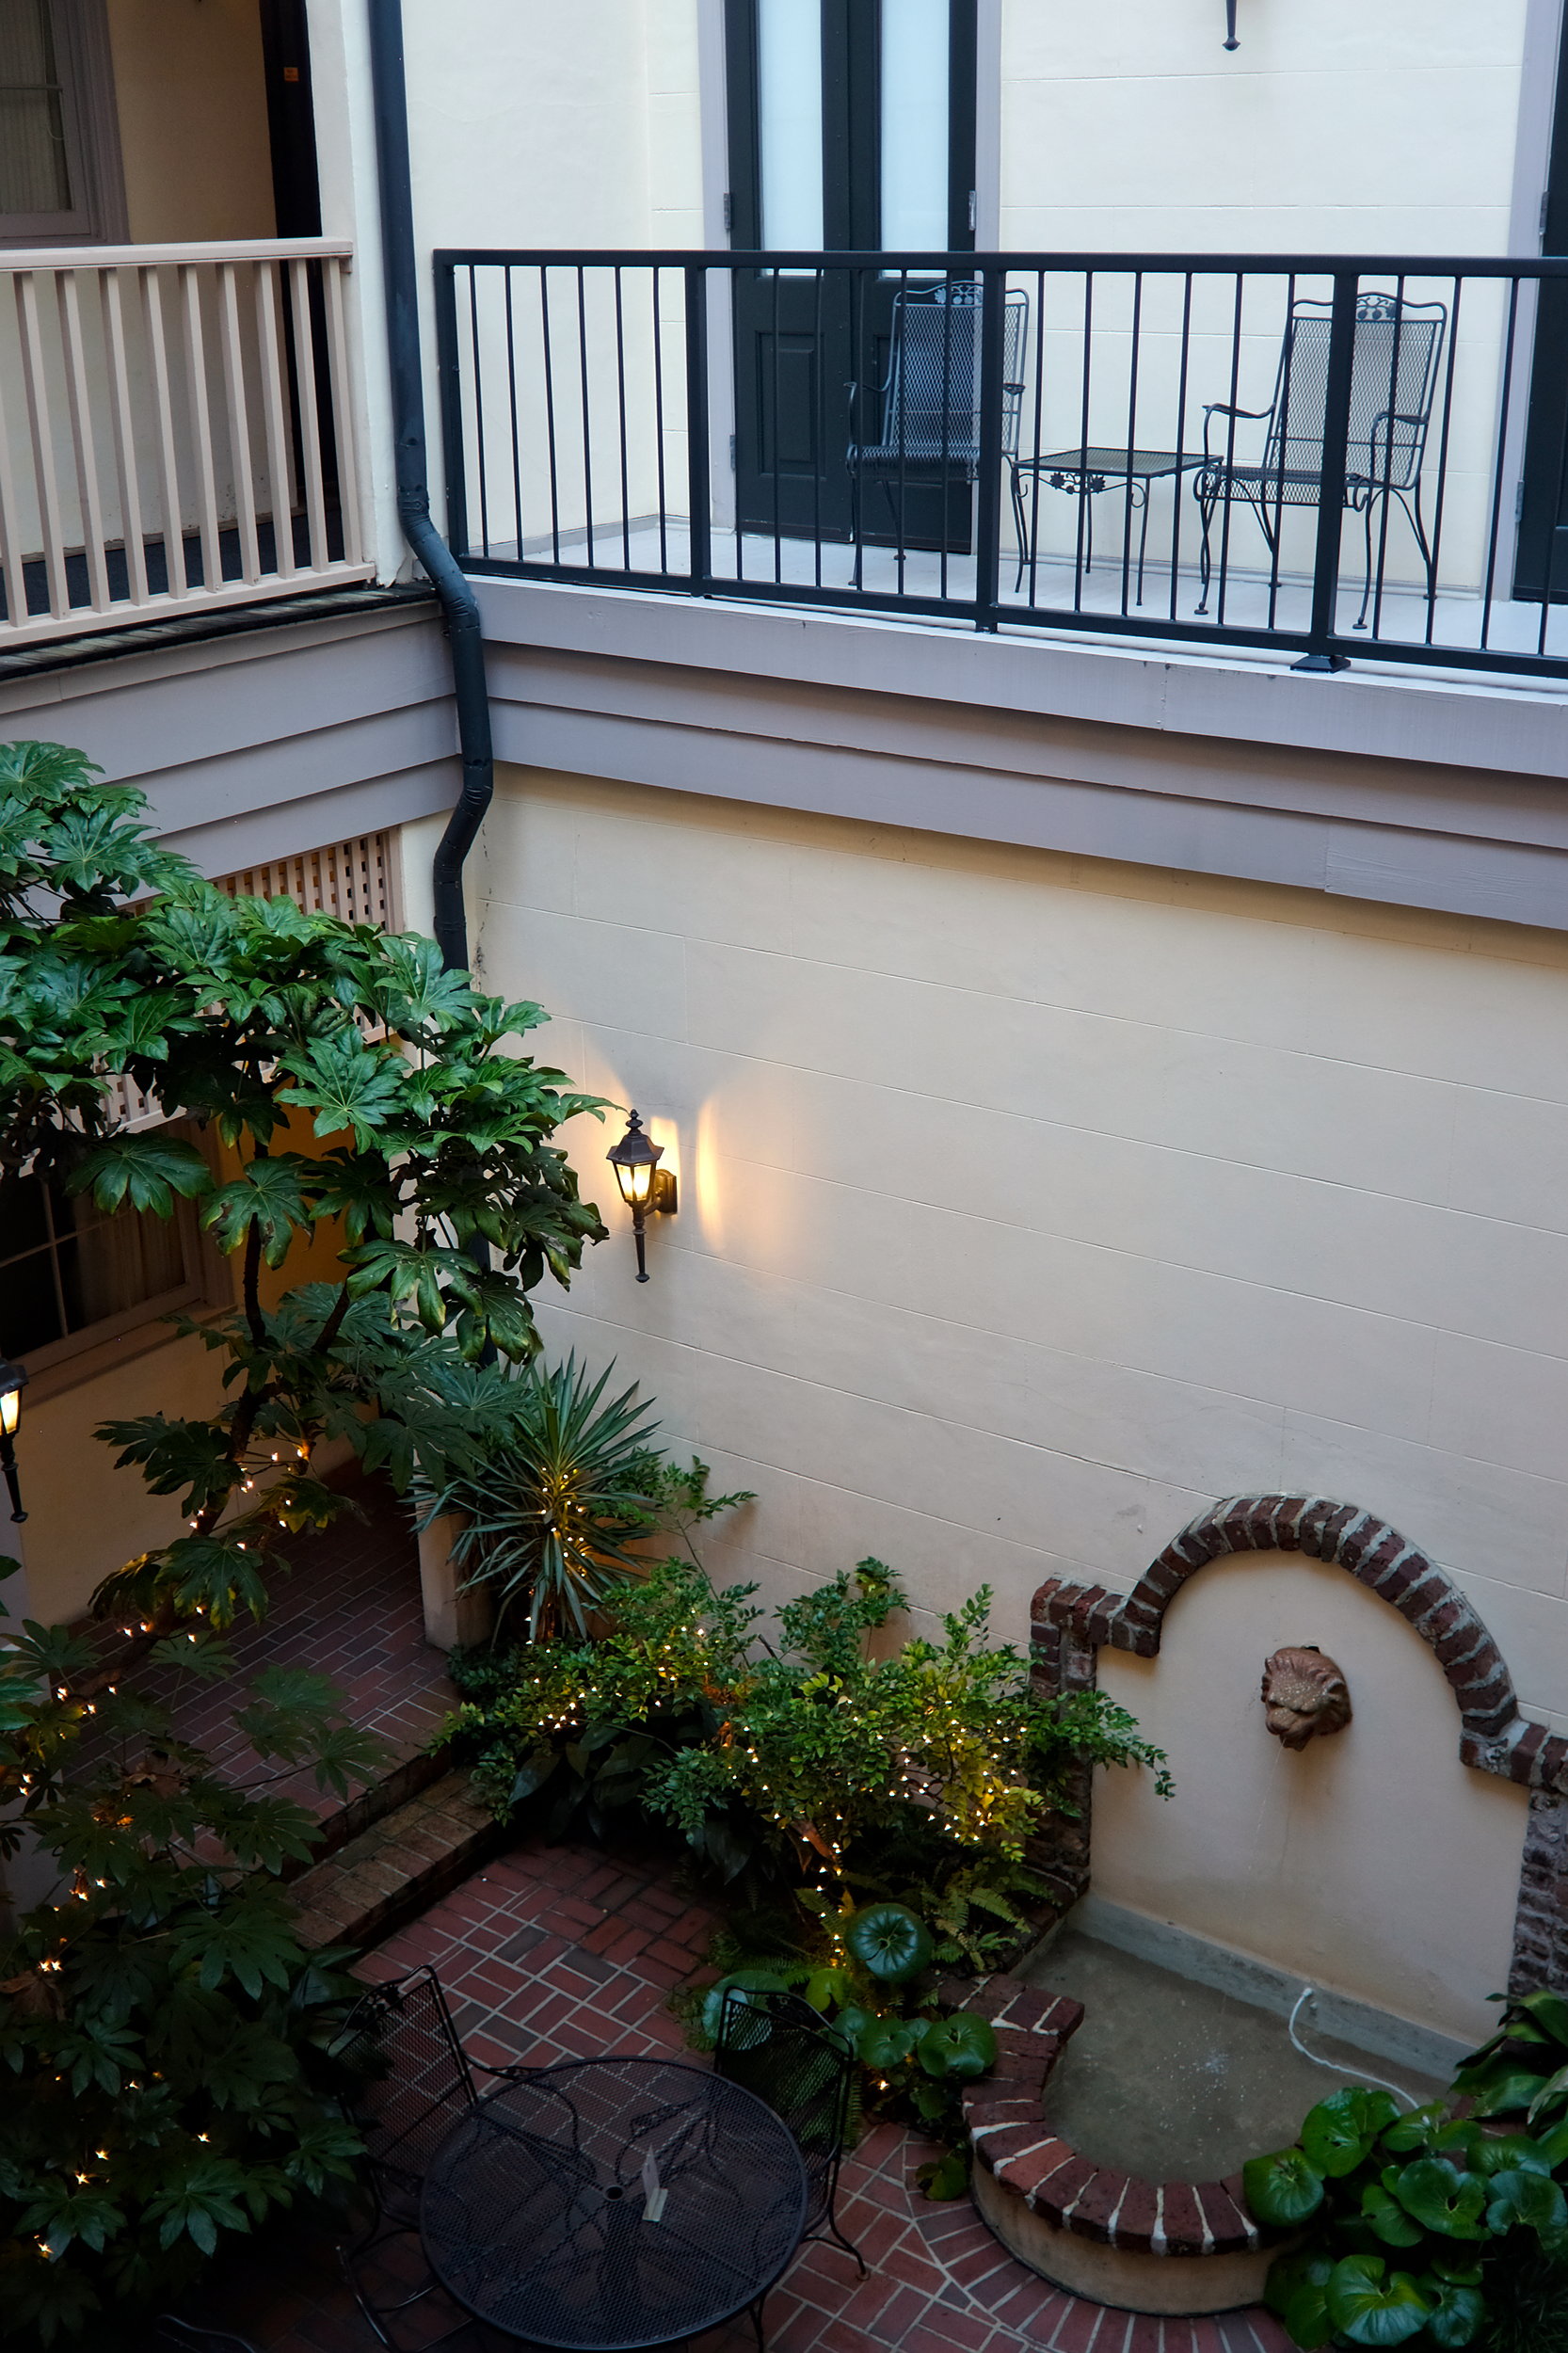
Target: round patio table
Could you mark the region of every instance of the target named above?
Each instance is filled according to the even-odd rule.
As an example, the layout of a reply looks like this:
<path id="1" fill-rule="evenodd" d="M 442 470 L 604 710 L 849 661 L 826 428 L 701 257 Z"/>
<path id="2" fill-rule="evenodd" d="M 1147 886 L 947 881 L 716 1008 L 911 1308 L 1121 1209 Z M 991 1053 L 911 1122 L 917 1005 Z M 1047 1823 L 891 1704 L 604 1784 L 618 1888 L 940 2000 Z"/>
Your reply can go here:
<path id="1" fill-rule="evenodd" d="M 808 2187 L 800 2153 L 787 2126 L 754 2094 L 705 2070 L 664 2059 L 615 2056 L 561 2065 L 515 2078 L 475 2105 L 442 2143 L 426 2171 L 419 2223 L 426 2258 L 441 2284 L 476 2317 L 507 2334 L 568 2353 L 632 2353 L 706 2330 L 755 2304 L 782 2273 L 801 2241 Z"/>

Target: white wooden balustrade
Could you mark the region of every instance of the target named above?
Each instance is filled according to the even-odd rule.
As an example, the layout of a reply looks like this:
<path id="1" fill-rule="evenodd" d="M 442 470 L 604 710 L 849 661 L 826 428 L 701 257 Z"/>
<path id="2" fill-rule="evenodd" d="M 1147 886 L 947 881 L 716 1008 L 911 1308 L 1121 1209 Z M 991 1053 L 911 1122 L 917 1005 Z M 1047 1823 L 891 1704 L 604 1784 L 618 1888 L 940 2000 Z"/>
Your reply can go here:
<path id="1" fill-rule="evenodd" d="M 252 602 L 373 576 L 365 555 L 344 280 L 353 256 L 348 243 L 317 239 L 0 251 L 0 649 L 198 609 Z"/>

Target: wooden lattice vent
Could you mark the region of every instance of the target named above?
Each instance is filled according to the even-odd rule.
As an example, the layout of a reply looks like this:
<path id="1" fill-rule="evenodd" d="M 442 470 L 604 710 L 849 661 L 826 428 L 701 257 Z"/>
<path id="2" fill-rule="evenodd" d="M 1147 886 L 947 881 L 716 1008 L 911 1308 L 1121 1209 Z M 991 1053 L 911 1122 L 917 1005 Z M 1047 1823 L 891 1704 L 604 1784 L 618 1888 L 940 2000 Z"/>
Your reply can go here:
<path id="1" fill-rule="evenodd" d="M 265 862 L 214 878 L 215 887 L 233 896 L 288 897 L 307 912 L 324 912 L 344 920 L 391 929 L 398 928 L 392 835 L 378 831 Z M 165 1115 L 129 1079 L 111 1080 L 110 1094 L 127 1128 L 157 1126 Z"/>

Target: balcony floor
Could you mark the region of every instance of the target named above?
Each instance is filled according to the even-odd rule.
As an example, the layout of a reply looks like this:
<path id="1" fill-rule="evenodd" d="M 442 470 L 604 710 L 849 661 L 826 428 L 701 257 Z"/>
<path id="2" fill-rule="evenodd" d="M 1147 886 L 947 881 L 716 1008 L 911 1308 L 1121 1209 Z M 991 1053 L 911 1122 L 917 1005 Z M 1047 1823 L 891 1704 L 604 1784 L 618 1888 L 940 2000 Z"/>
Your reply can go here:
<path id="1" fill-rule="evenodd" d="M 1157 512 L 1151 526 L 1143 600 L 1137 600 L 1137 521 L 1125 562 L 1121 514 L 1108 497 L 1103 501 L 1092 568 L 1079 576 L 1071 555 L 1040 554 L 1016 586 L 1016 547 L 1003 546 L 1000 598 L 1003 623 L 1092 635 L 1121 634 L 1099 626 L 1126 616 L 1147 626 L 1156 641 L 1161 620 L 1202 630 L 1207 619 L 1215 635 L 1176 640 L 1189 653 L 1223 652 L 1279 662 L 1294 659 L 1292 648 L 1237 648 L 1219 630 L 1308 632 L 1311 583 L 1285 573 L 1272 588 L 1266 571 L 1229 568 L 1223 598 L 1214 586 L 1207 617 L 1196 611 L 1202 593 L 1192 531 L 1184 516 L 1180 564 L 1173 587 L 1169 561 L 1170 517 Z M 1345 571 L 1336 625 L 1348 643 L 1394 664 L 1412 647 L 1432 647 L 1471 654 L 1484 644 L 1496 655 L 1568 659 L 1568 604 L 1551 607 L 1543 642 L 1541 606 L 1498 596 L 1439 592 L 1430 613 L 1417 584 L 1389 584 L 1370 609 L 1366 631 L 1354 628 L 1363 600 L 1358 550 L 1347 530 Z M 776 588 L 781 603 L 797 588 L 854 591 L 856 551 L 849 544 L 714 527 L 710 545 L 716 593 L 740 584 L 753 596 Z M 591 553 L 585 530 L 523 541 L 523 562 L 582 567 L 585 584 L 611 587 L 621 573 L 664 574 L 677 594 L 686 584 L 690 536 L 683 518 L 596 524 Z M 960 606 L 974 596 L 974 557 L 914 549 L 901 559 L 892 548 L 869 546 L 862 552 L 860 586 L 868 597 L 941 600 Z M 518 560 L 516 540 L 490 540 L 488 557 L 503 563 Z M 951 616 L 954 627 L 973 626 L 959 609 Z M 1244 551 L 1247 528 L 1244 518 L 1235 530 Z"/>

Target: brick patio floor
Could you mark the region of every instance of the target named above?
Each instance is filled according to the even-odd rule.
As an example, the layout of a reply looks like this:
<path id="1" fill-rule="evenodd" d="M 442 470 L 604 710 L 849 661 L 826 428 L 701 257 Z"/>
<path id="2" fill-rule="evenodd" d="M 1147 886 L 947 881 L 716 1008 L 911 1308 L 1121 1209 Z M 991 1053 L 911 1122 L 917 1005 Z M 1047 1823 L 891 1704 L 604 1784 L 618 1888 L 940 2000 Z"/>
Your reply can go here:
<path id="1" fill-rule="evenodd" d="M 331 1481 L 360 1507 L 319 1533 L 288 1538 L 281 1549 L 291 1567 L 268 1573 L 269 1609 L 260 1623 L 241 1616 L 228 1637 L 236 1658 L 236 1674 L 210 1684 L 187 1684 L 176 1699 L 176 1729 L 181 1737 L 203 1747 L 218 1770 L 245 1780 L 257 1770 L 255 1756 L 232 1719 L 257 1672 L 274 1666 L 300 1667 L 327 1676 L 340 1689 L 350 1720 L 385 1738 L 396 1763 L 421 1750 L 457 1696 L 444 1673 L 442 1656 L 424 1641 L 412 1509 L 380 1481 L 345 1470 Z M 307 1773 L 274 1785 L 322 1817 L 338 1812 L 341 1801 L 319 1793 Z"/>
<path id="2" fill-rule="evenodd" d="M 360 1973 L 377 1979 L 433 1962 L 451 1996 L 459 2030 L 474 2057 L 493 2063 L 540 2064 L 612 2051 L 648 2055 L 682 2049 L 681 2031 L 666 2007 L 668 1993 L 698 1969 L 714 1920 L 664 1863 L 629 1862 L 595 1850 L 523 1843 L 483 1867 L 423 1916 L 365 1956 Z M 769 2353 L 1289 2353 L 1284 2331 L 1261 2311 L 1188 2322 L 1128 2315 L 1052 2289 L 1007 2254 L 966 2201 L 934 2204 L 920 2198 L 913 2174 L 930 2147 L 896 2126 L 873 2127 L 843 2166 L 838 2212 L 846 2233 L 860 2244 L 871 2276 L 861 2282 L 849 2257 L 834 2248 L 806 2248 L 766 2304 Z M 211 2319 L 241 2332 L 263 2353 L 373 2353 L 375 2340 L 338 2278 L 329 2248 L 296 2239 L 280 2265 L 276 2249 L 231 2265 L 210 2303 Z M 755 2353 L 745 2321 L 698 2341 L 701 2353 Z"/>

